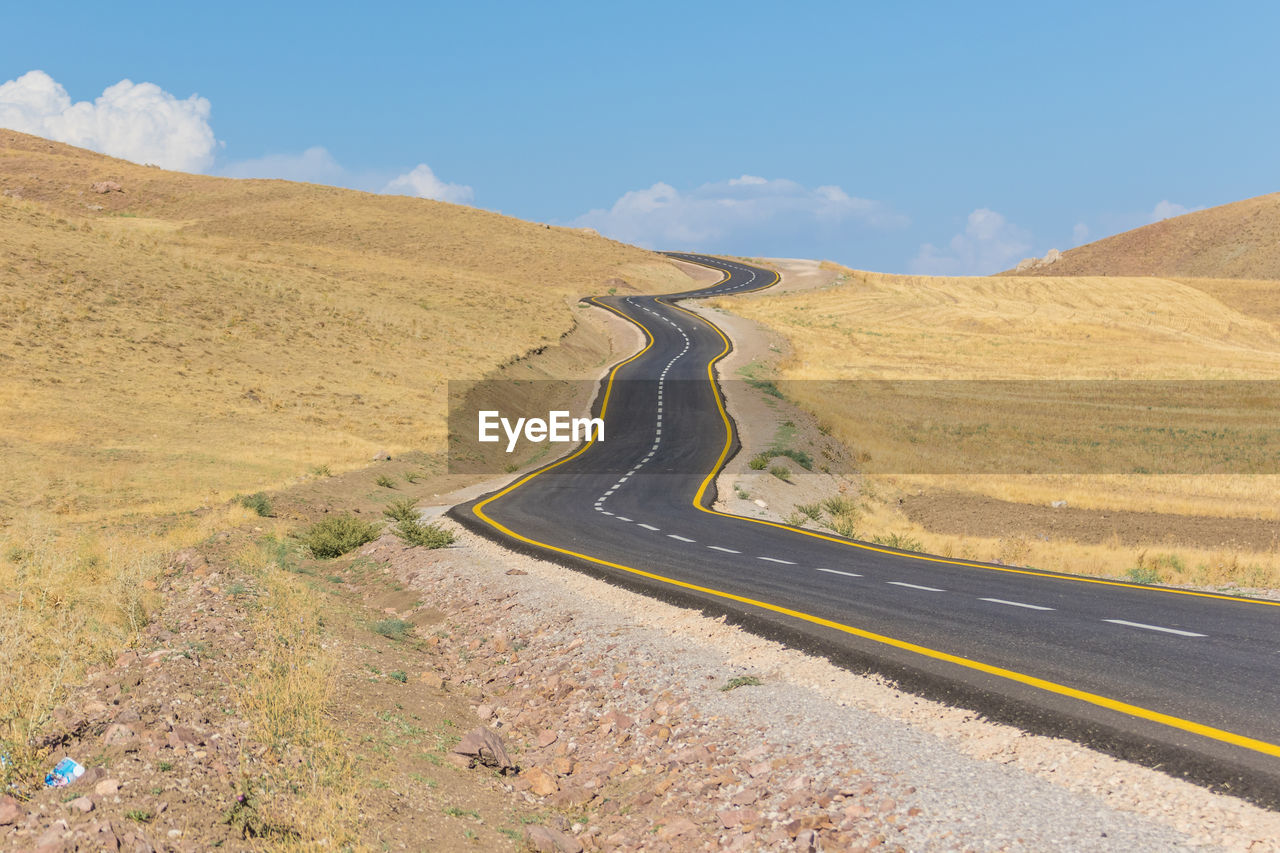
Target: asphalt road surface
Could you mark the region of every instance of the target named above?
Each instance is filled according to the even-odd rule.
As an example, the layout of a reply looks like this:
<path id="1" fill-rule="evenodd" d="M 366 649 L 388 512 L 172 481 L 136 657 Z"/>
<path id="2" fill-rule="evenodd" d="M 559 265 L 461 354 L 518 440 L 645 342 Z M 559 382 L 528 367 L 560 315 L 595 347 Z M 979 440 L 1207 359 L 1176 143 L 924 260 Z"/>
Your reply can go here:
<path id="1" fill-rule="evenodd" d="M 722 271 L 726 277 L 715 286 L 676 295 L 600 297 L 590 301 L 640 324 L 649 343 L 641 354 L 618 365 L 603 384 L 595 412 L 603 411 L 607 436 L 491 495 L 454 508 L 452 516 L 485 536 L 658 597 L 724 614 L 750 630 L 827 656 L 840 665 L 887 674 L 907 689 L 1039 732 L 1066 737 L 1275 808 L 1280 807 L 1280 603 L 1182 591 L 919 555 L 714 511 L 714 474 L 737 449 L 736 433 L 713 377 L 713 364 L 731 348 L 722 331 L 679 306 L 681 300 L 758 290 L 776 283 L 774 272 L 707 256 L 672 254 Z"/>

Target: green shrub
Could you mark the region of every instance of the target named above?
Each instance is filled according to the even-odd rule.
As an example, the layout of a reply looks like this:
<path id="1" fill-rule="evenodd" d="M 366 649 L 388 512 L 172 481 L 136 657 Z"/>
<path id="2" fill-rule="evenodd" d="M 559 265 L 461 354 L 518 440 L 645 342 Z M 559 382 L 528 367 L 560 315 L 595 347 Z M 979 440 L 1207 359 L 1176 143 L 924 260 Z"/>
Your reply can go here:
<path id="1" fill-rule="evenodd" d="M 852 539 L 856 538 L 856 517 L 851 514 L 832 515 L 826 526 L 838 535 L 847 538 Z"/>
<path id="2" fill-rule="evenodd" d="M 330 468 L 326 463 L 321 465 L 318 465 L 311 468 L 311 472 L 314 476 L 321 477 L 329 477 L 333 476 Z"/>
<path id="3" fill-rule="evenodd" d="M 799 504 L 795 507 L 800 513 L 815 521 L 819 520 L 821 515 L 821 506 L 817 503 L 809 503 L 807 504 Z"/>
<path id="4" fill-rule="evenodd" d="M 751 387 L 761 391 L 767 395 L 780 399 L 784 396 L 773 380 L 748 378 L 744 381 Z"/>
<path id="5" fill-rule="evenodd" d="M 769 469 L 769 473 L 778 478 L 785 481 L 789 476 L 791 472 L 785 465 L 778 464 L 780 465 L 775 465 Z"/>
<path id="6" fill-rule="evenodd" d="M 724 686 L 720 688 L 721 692 L 727 692 L 741 687 L 752 686 L 761 686 L 763 682 L 757 676 L 738 676 L 730 679 Z"/>
<path id="7" fill-rule="evenodd" d="M 791 459 L 806 470 L 812 470 L 813 462 L 812 457 L 805 451 L 791 448 L 781 449 L 774 448 L 770 452 L 771 456 L 783 456 Z"/>
<path id="8" fill-rule="evenodd" d="M 401 683 L 407 683 L 408 678 L 407 673 L 401 670 L 396 670 L 387 673 L 388 678 Z"/>
<path id="9" fill-rule="evenodd" d="M 394 530 L 395 534 L 411 547 L 424 547 L 430 549 L 435 549 L 445 547 L 453 543 L 456 537 L 452 532 L 433 523 L 425 524 L 417 520 L 399 521 Z"/>
<path id="10" fill-rule="evenodd" d="M 919 540 L 903 534 L 895 533 L 873 538 L 871 542 L 899 550 L 916 552 L 923 551 L 923 543 Z"/>
<path id="11" fill-rule="evenodd" d="M 402 476 L 405 480 L 411 484 L 415 484 L 420 481 L 423 477 L 421 473 L 414 471 L 405 471 Z"/>
<path id="12" fill-rule="evenodd" d="M 375 483 L 379 486 L 384 488 L 393 489 L 397 488 L 396 481 L 388 475 L 384 474 L 379 474 L 375 479 Z"/>
<path id="13" fill-rule="evenodd" d="M 1153 566 L 1149 566 L 1139 565 L 1132 568 L 1127 571 L 1125 576 L 1130 582 L 1145 584 L 1154 584 L 1159 582 L 1159 572 L 1157 568 Z"/>
<path id="14" fill-rule="evenodd" d="M 262 491 L 251 495 L 240 496 L 237 500 L 240 505 L 256 512 L 258 516 L 267 517 L 272 516 L 272 507 L 269 499 Z"/>
<path id="15" fill-rule="evenodd" d="M 418 518 L 414 500 L 406 498 L 392 501 L 382 510 L 385 517 L 397 522 L 416 522 Z"/>
<path id="16" fill-rule="evenodd" d="M 768 465 L 769 457 L 762 453 L 761 452 L 748 461 L 748 467 L 752 470 L 764 470 Z"/>
<path id="17" fill-rule="evenodd" d="M 831 516 L 848 515 L 854 515 L 857 511 L 857 504 L 851 499 L 844 496 L 833 496 L 822 501 L 822 506 Z"/>
<path id="18" fill-rule="evenodd" d="M 313 525 L 303 535 L 303 542 L 315 558 L 322 559 L 338 557 L 377 538 L 378 526 L 346 514 L 341 514 L 327 518 Z"/>
<path id="19" fill-rule="evenodd" d="M 393 640 L 404 640 L 413 629 L 413 623 L 397 618 L 389 618 L 378 621 L 372 625 L 372 631 Z"/>

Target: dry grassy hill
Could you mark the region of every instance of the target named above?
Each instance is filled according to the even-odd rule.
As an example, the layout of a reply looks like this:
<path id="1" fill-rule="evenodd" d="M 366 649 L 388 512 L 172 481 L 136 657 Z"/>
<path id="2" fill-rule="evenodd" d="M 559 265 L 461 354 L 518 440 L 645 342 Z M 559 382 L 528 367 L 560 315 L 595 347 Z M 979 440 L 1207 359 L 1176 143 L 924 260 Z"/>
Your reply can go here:
<path id="1" fill-rule="evenodd" d="M 321 464 L 342 470 L 368 461 L 374 451 L 442 448 L 446 379 L 475 377 L 561 337 L 576 324 L 574 302 L 618 276 L 640 290 L 681 289 L 690 279 L 661 256 L 572 229 L 552 228 L 453 204 L 278 181 L 229 179 L 165 172 L 9 131 L 0 131 L 0 522 L 29 507 L 79 521 L 183 508 L 278 484 Z M 92 184 L 113 180 L 123 191 L 95 192 Z"/>
<path id="2" fill-rule="evenodd" d="M 0 757 L 0 789 L 42 780 L 49 748 L 40 741 L 56 707 L 91 666 L 108 663 L 138 640 L 165 601 L 162 582 L 173 550 L 229 536 L 228 529 L 277 543 L 296 532 L 294 525 L 336 509 L 378 518 L 388 499 L 419 501 L 456 484 L 441 473 L 448 379 L 477 379 L 532 352 L 548 352 L 509 368 L 524 377 L 598 368 L 619 344 L 576 300 L 609 289 L 685 290 L 693 279 L 658 255 L 572 229 L 554 228 L 440 202 L 276 181 L 227 179 L 166 172 L 0 129 Z M 272 702 L 311 697 L 285 716 L 312 735 L 332 679 L 308 662 L 295 668 L 297 685 L 260 691 Z M 289 590 L 309 615 L 326 599 L 298 579 L 278 571 L 263 583 Z M 230 504 L 231 496 L 287 485 L 302 496 L 271 495 L 280 511 Z M 288 635 L 286 609 L 272 605 L 260 636 Z M 404 457 L 378 472 L 359 472 L 379 449 Z M 237 713 L 251 716 L 252 695 Z"/>
<path id="3" fill-rule="evenodd" d="M 1020 275 L 1069 276 L 1091 275 L 1255 279 L 1280 280 L 1280 193 L 1274 193 L 1168 219 L 1110 237 L 1067 251 L 1053 264 L 1016 273 Z"/>
<path id="4" fill-rule="evenodd" d="M 843 269 L 837 284 L 821 288 L 717 300 L 717 305 L 781 333 L 791 347 L 777 368 L 777 386 L 865 462 L 868 473 L 905 457 L 909 464 L 886 471 L 912 471 L 911 462 L 938 450 L 988 452 L 997 458 L 1019 449 L 1030 456 L 1059 446 L 1081 418 L 1079 408 L 1061 407 L 1054 383 L 1023 383 L 1025 399 L 974 398 L 981 384 L 958 382 L 944 388 L 958 399 L 929 408 L 898 388 L 878 397 L 850 380 L 1280 380 L 1280 303 L 1276 283 L 1250 280 L 1114 276 L 1013 276 L 952 278 L 888 275 Z M 1280 585 L 1280 558 L 1270 537 L 1275 528 L 1277 475 L 1225 474 L 1144 474 L 1121 458 L 1107 473 L 1024 473 L 1018 464 L 981 473 L 871 475 L 860 481 L 865 503 L 857 530 L 861 536 L 907 536 L 930 551 L 1112 576 L 1149 565 L 1172 543 L 1188 544 L 1158 570 L 1166 581 L 1238 582 L 1253 586 Z M 1145 404 L 1125 413 L 1132 455 L 1182 450 L 1176 434 L 1137 429 Z M 1118 531 L 1105 545 L 1076 546 L 1065 529 L 1052 536 L 1044 513 L 1064 500 L 1081 535 Z M 1232 428 L 1274 433 L 1274 418 L 1255 408 Z M 1181 423 L 1194 432 L 1226 411 L 1190 408 Z M 1236 539 L 1240 547 L 1200 547 L 1188 539 L 1194 529 L 1207 531 L 1202 540 Z M 913 504 L 929 504 L 933 526 L 928 528 L 905 515 Z M 1251 541 L 1240 538 L 1241 522 L 1261 520 Z M 940 438 L 938 447 L 919 445 L 918 427 Z M 1125 542 L 1125 522 L 1143 529 Z M 1235 449 L 1243 458 L 1256 447 L 1244 442 Z M 1163 448 L 1147 434 L 1169 438 Z M 1053 432 L 1036 433 L 1037 419 Z"/>

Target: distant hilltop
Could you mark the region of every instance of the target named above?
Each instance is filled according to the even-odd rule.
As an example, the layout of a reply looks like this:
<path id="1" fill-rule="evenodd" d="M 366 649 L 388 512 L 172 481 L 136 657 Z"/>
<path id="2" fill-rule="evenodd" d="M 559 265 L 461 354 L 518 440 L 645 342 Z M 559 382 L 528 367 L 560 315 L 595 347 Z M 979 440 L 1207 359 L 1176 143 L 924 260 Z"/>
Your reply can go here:
<path id="1" fill-rule="evenodd" d="M 1063 252 L 1052 250 L 1042 258 L 1028 258 L 1001 275 L 1104 276 L 1151 276 L 1193 278 L 1280 279 L 1280 193 L 1273 193 L 1160 221 Z"/>

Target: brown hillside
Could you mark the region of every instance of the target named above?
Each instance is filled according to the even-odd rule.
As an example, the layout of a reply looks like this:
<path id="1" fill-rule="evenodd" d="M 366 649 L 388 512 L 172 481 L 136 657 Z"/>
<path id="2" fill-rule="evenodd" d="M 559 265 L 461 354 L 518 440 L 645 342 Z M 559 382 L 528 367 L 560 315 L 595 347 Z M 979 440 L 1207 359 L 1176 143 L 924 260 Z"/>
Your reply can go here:
<path id="1" fill-rule="evenodd" d="M 1017 273 L 1023 275 L 1080 276 L 1148 276 L 1201 278 L 1280 279 L 1280 193 L 1273 193 L 1168 219 L 1097 241 L 1065 252 L 1057 263 Z"/>
<path id="2" fill-rule="evenodd" d="M 446 203 L 272 180 L 240 180 L 167 172 L 9 131 L 0 131 L 0 487 L 0 527 L 26 507 L 81 520 L 180 508 L 276 485 L 322 465 L 341 470 L 367 463 L 374 451 L 439 450 L 443 445 L 447 379 L 478 378 L 498 366 L 556 341 L 586 315 L 576 299 L 605 290 L 614 276 L 641 290 L 684 290 L 691 279 L 664 257 L 573 229 L 555 228 Z M 115 181 L 122 191 L 96 192 L 94 183 Z"/>

